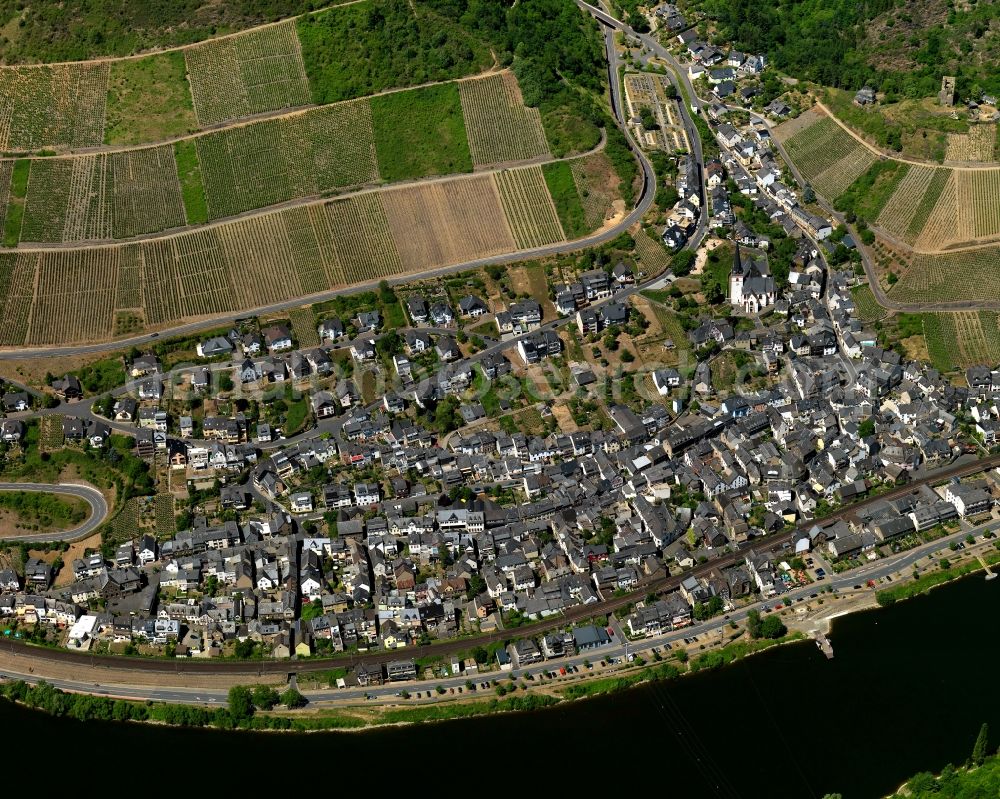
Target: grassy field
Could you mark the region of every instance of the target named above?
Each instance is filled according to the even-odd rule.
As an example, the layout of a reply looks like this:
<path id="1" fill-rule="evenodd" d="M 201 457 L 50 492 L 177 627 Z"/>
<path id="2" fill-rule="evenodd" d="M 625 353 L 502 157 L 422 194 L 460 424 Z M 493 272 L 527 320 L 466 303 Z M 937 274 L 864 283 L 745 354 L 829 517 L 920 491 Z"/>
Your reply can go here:
<path id="1" fill-rule="evenodd" d="M 878 147 L 889 150 L 898 149 L 903 155 L 940 162 L 946 157 L 950 134 L 966 134 L 970 127 L 964 120 L 952 119 L 949 113 L 929 98 L 902 101 L 872 108 L 862 108 L 853 104 L 853 92 L 836 89 L 826 89 L 821 98 L 837 117 Z"/>
<path id="2" fill-rule="evenodd" d="M 460 96 L 473 160 L 476 166 L 529 159 L 548 154 L 548 148 L 538 108 L 525 108 L 517 78 L 509 70 L 480 79 L 464 81 L 459 84 Z"/>
<path id="3" fill-rule="evenodd" d="M 194 140 L 183 140 L 174 143 L 174 153 L 181 190 L 182 200 L 187 224 L 192 225 L 208 222 L 208 207 L 200 164 L 198 158 L 197 148 Z"/>
<path id="4" fill-rule="evenodd" d="M 3 244 L 7 247 L 15 247 L 20 239 L 31 161 L 27 159 L 19 159 L 9 168 L 8 179 L 9 190 L 7 196 L 6 211 L 4 221 Z"/>
<path id="5" fill-rule="evenodd" d="M 458 87 L 453 82 L 406 92 L 391 93 L 372 98 L 371 106 L 379 173 L 383 179 L 389 182 L 472 171 L 473 166 Z"/>
<path id="6" fill-rule="evenodd" d="M 492 61 L 488 47 L 462 30 L 453 22 L 422 6 L 418 15 L 405 0 L 372 0 L 304 17 L 298 23 L 298 37 L 313 102 L 323 104 L 374 94 L 388 89 L 412 86 L 474 74 L 490 66 Z"/>
<path id="7" fill-rule="evenodd" d="M 18 533 L 31 532 L 45 532 L 53 530 L 64 530 L 82 523 L 87 517 L 89 507 L 84 499 L 77 497 L 36 492 L 18 491 L 0 491 L 0 526 L 8 532 Z"/>
<path id="8" fill-rule="evenodd" d="M 570 162 L 573 178 L 582 203 L 588 232 L 600 228 L 613 211 L 616 202 L 621 199 L 620 185 L 621 181 L 606 154 L 599 152 Z"/>
<path id="9" fill-rule="evenodd" d="M 580 238 L 588 232 L 585 210 L 575 182 L 573 172 L 569 162 L 558 161 L 543 165 L 542 170 L 545 182 L 556 208 L 557 213 L 564 232 L 568 239 Z"/>
<path id="10" fill-rule="evenodd" d="M 898 161 L 884 160 L 875 162 L 836 198 L 835 206 L 838 210 L 853 211 L 859 219 L 870 221 L 877 219 L 908 173 L 909 165 Z"/>
<path id="11" fill-rule="evenodd" d="M 294 20 L 279 24 L 247 31 L 234 36 L 209 41 L 184 50 L 195 111 L 200 125 L 206 126 L 270 111 L 305 105 L 310 102 L 310 94 Z"/>
<path id="12" fill-rule="evenodd" d="M 111 62 L 108 84 L 106 119 L 104 134 L 105 143 L 112 145 L 131 145 L 164 140 L 189 134 L 197 129 L 190 88 L 186 78 L 184 53 L 178 50 L 138 59 L 128 59 Z"/>
<path id="13" fill-rule="evenodd" d="M 878 215 L 873 221 L 881 228 L 911 243 L 922 229 L 935 203 L 948 176 L 947 170 L 923 166 L 910 165 L 906 173 L 902 178 Z"/>

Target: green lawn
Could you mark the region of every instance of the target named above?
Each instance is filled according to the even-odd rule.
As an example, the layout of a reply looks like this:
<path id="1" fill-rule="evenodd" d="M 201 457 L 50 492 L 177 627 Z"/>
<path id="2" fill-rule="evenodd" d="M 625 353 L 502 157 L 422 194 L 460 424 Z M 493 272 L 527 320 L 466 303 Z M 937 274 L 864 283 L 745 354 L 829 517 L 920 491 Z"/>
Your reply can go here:
<path id="1" fill-rule="evenodd" d="M 304 397 L 302 399 L 289 403 L 283 430 L 285 436 L 293 435 L 298 432 L 304 427 L 309 414 L 309 403 L 308 398 Z"/>
<path id="2" fill-rule="evenodd" d="M 20 159 L 15 162 L 12 171 L 9 198 L 4 223 L 3 244 L 7 247 L 14 247 L 19 242 L 24 211 L 26 193 L 31 163 L 30 159 Z"/>
<path id="3" fill-rule="evenodd" d="M 573 177 L 570 165 L 566 162 L 561 161 L 544 164 L 542 169 L 545 181 L 553 200 L 565 234 L 568 239 L 579 238 L 588 232 L 583 205 Z"/>
<path id="4" fill-rule="evenodd" d="M 398 301 L 393 303 L 383 304 L 382 307 L 385 329 L 392 330 L 407 327 L 407 320 L 401 304 Z"/>
<path id="5" fill-rule="evenodd" d="M 472 171 L 473 166 L 457 84 L 443 84 L 410 91 L 386 94 L 372 98 L 371 106 L 380 176 L 389 182 Z"/>
<path id="6" fill-rule="evenodd" d="M 191 133 L 197 129 L 190 88 L 186 78 L 185 58 L 182 51 L 172 51 L 138 59 L 129 59 L 111 62 L 105 129 L 105 143 L 115 145 L 128 145 L 160 141 Z"/>
<path id="7" fill-rule="evenodd" d="M 174 151 L 181 188 L 187 224 L 202 224 L 208 221 L 208 208 L 199 160 L 194 140 L 185 140 L 174 143 Z"/>

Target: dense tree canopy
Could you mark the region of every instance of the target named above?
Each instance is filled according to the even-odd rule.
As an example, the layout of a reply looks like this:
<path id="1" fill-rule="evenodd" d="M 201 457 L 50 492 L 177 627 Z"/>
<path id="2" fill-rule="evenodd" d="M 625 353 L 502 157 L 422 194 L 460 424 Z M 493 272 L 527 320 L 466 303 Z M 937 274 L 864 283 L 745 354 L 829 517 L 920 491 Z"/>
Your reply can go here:
<path id="1" fill-rule="evenodd" d="M 719 38 L 748 51 L 767 53 L 776 67 L 794 76 L 836 87 L 857 89 L 868 83 L 892 95 L 916 97 L 936 94 L 942 74 L 957 74 L 960 93 L 967 92 L 974 86 L 994 92 L 1000 85 L 992 59 L 985 45 L 979 46 L 996 12 L 992 4 L 982 3 L 958 12 L 951 3 L 933 2 L 919 15 L 909 13 L 910 9 L 895 0 L 868 0 L 862 4 L 849 0 L 703 0 L 695 6 L 717 24 Z"/>

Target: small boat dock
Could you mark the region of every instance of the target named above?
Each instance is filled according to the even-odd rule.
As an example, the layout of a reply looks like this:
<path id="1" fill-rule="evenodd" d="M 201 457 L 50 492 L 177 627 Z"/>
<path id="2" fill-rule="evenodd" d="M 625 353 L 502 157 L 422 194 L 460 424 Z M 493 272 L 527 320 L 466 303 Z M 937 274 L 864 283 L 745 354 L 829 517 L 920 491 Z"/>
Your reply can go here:
<path id="1" fill-rule="evenodd" d="M 824 633 L 818 631 L 814 633 L 814 639 L 821 652 L 825 655 L 827 659 L 833 659 L 834 654 L 832 645 Z"/>

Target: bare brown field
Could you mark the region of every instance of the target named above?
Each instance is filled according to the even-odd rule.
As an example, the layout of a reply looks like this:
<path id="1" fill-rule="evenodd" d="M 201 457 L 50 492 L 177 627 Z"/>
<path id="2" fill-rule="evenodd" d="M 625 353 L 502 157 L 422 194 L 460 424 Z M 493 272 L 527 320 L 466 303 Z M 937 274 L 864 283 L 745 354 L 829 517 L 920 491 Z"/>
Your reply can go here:
<path id="1" fill-rule="evenodd" d="M 491 175 L 389 191 L 383 194 L 388 221 L 399 252 L 404 271 L 408 271 L 471 260 L 493 254 L 518 249 L 503 211 L 497 189 Z"/>

